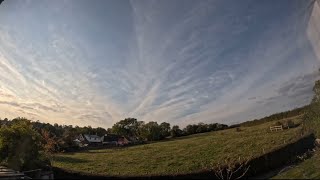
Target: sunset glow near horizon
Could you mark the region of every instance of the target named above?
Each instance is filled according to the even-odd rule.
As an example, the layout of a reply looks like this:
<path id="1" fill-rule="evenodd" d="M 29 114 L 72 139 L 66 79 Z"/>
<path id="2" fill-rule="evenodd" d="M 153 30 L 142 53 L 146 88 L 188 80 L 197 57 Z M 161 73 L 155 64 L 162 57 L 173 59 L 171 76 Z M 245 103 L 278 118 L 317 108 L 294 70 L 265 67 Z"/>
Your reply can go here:
<path id="1" fill-rule="evenodd" d="M 145 121 L 167 122 L 182 126 L 201 122 L 231 124 L 250 120 L 308 104 L 313 96 L 312 88 L 315 80 L 319 79 L 320 51 L 320 10 L 319 5 L 313 1 L 287 0 L 270 0 L 266 1 L 244 0 L 240 1 L 222 0 L 199 1 L 189 0 L 121 0 L 91 0 L 43 1 L 35 0 L 17 1 L 5 0 L 0 6 L 0 118 L 24 117 L 43 122 L 109 128 L 116 122 L 127 117 L 132 117 Z"/>

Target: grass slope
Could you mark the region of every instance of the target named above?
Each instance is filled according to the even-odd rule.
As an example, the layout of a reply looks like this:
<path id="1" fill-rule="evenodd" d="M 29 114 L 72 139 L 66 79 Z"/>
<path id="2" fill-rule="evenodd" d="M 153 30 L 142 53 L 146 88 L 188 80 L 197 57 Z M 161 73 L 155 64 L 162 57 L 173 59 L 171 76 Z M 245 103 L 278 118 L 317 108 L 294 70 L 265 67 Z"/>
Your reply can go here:
<path id="1" fill-rule="evenodd" d="M 252 127 L 241 127 L 242 131 L 238 132 L 234 129 L 230 129 L 221 131 L 198 134 L 186 137 L 177 138 L 170 141 L 166 141 L 143 145 L 114 149 L 92 150 L 84 152 L 57 154 L 54 158 L 53 166 L 72 172 L 79 172 L 85 174 L 121 176 L 131 176 L 181 174 L 201 171 L 210 164 L 216 164 L 223 161 L 228 157 L 234 159 L 260 156 L 261 154 L 266 153 L 295 140 L 298 137 L 300 137 L 301 127 L 291 129 L 278 132 L 268 132 L 269 126 L 275 122 L 272 122 Z M 295 119 L 295 121 L 300 121 L 300 119 Z"/>
<path id="2" fill-rule="evenodd" d="M 275 179 L 320 179 L 320 154 L 319 149 L 315 154 L 315 155 L 296 166 L 290 169 L 289 170 L 279 174 L 276 176 L 272 178 Z"/>

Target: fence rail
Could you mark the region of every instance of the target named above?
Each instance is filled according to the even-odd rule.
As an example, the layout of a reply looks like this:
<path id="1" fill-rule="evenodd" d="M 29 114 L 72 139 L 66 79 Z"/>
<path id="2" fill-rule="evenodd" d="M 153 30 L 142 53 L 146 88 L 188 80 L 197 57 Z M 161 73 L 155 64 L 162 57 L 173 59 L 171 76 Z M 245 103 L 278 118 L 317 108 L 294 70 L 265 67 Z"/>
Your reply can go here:
<path id="1" fill-rule="evenodd" d="M 270 129 L 271 133 L 273 131 L 282 131 L 283 130 L 283 126 L 281 125 L 279 126 L 271 126 Z"/>
<path id="2" fill-rule="evenodd" d="M 5 179 L 44 179 L 53 180 L 54 178 L 54 176 L 53 171 L 42 171 L 42 169 L 38 169 L 21 172 L 15 171 L 6 167 L 2 166 L 0 166 L 0 180 Z"/>

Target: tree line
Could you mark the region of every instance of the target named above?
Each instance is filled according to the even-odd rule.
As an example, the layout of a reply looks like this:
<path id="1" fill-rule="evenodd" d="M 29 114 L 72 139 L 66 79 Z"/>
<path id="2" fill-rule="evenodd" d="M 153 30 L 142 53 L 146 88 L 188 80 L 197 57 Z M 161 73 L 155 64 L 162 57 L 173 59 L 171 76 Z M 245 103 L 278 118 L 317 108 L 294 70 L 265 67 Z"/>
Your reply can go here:
<path id="1" fill-rule="evenodd" d="M 239 124 L 230 126 L 231 127 L 237 127 L 242 126 L 247 127 L 254 126 L 268 122 L 272 121 L 276 121 L 279 120 L 296 116 L 300 115 L 304 115 L 308 110 L 310 105 L 306 105 L 306 106 L 301 107 L 293 109 L 294 110 L 289 110 L 284 112 L 276 113 L 269 116 L 264 117 L 260 119 L 255 119 L 251 121 L 247 121 Z"/>
<path id="2" fill-rule="evenodd" d="M 149 122 L 139 121 L 135 118 L 126 118 L 114 124 L 111 128 L 105 129 L 101 127 L 95 128 L 88 126 L 83 127 L 68 125 L 59 125 L 56 123 L 53 125 L 48 123 L 44 123 L 37 121 L 31 121 L 25 118 L 19 117 L 14 119 L 10 120 L 6 118 L 2 120 L 0 118 L 0 124 L 1 126 L 0 131 L 5 127 L 10 128 L 17 124 L 21 124 L 21 122 L 27 122 L 32 128 L 36 132 L 43 137 L 45 137 L 49 142 L 49 138 L 53 143 L 49 146 L 51 146 L 51 151 L 55 152 L 68 151 L 72 149 L 78 148 L 73 140 L 80 134 L 88 134 L 102 136 L 106 134 L 114 134 L 127 137 L 134 138 L 140 141 L 156 141 L 171 137 L 177 137 L 206 132 L 220 130 L 228 128 L 228 126 L 223 124 L 216 123 L 210 124 L 206 124 L 202 123 L 189 125 L 182 129 L 181 130 L 179 126 L 175 125 L 171 127 L 170 123 L 165 122 L 159 123 L 152 121 Z"/>
<path id="3" fill-rule="evenodd" d="M 91 126 L 83 127 L 68 125 L 60 125 L 56 124 L 52 125 L 48 123 L 42 123 L 38 121 L 31 121 L 25 118 L 19 117 L 11 120 L 7 119 L 0 119 L 0 165 L 4 165 L 16 170 L 24 170 L 50 167 L 51 158 L 53 157 L 52 154 L 56 152 L 71 151 L 78 149 L 79 147 L 74 141 L 79 134 L 95 134 L 99 136 L 110 133 L 128 137 L 133 137 L 142 142 L 147 141 L 156 141 L 164 139 L 168 137 L 176 137 L 189 135 L 199 133 L 220 130 L 227 128 L 227 125 L 215 123 L 213 124 L 207 124 L 201 123 L 187 126 L 181 130 L 176 124 L 171 128 L 170 123 L 164 122 L 159 124 L 153 121 L 149 122 L 139 121 L 134 118 L 127 118 L 116 123 L 111 128 L 105 129 L 100 127 L 96 128 L 92 128 Z"/>
<path id="4" fill-rule="evenodd" d="M 151 121 L 147 123 L 143 121 L 139 121 L 135 118 L 127 118 L 114 124 L 111 129 L 107 130 L 115 134 L 130 137 L 135 137 L 140 140 L 149 141 L 155 141 L 164 139 L 167 137 L 176 137 L 189 135 L 199 133 L 221 130 L 228 128 L 228 125 L 216 123 L 210 124 L 201 123 L 189 125 L 182 129 L 181 130 L 179 126 L 175 125 L 171 127 L 170 123 L 164 122 L 158 124 L 157 122 Z"/>

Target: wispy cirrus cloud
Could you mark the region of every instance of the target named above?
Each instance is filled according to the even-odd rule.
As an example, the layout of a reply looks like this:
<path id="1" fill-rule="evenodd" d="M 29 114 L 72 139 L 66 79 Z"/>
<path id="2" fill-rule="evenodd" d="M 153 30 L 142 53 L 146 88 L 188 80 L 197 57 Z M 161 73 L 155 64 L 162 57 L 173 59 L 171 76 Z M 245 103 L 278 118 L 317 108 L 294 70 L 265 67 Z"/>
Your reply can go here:
<path id="1" fill-rule="evenodd" d="M 228 1 L 165 1 L 90 1 L 90 8 L 87 1 L 39 2 L 4 2 L 0 9 L 0 108 L 12 117 L 22 115 L 49 122 L 57 122 L 66 124 L 85 125 L 109 127 L 118 120 L 130 116 L 146 121 L 165 121 L 183 126 L 190 123 L 205 122 L 216 122 L 229 123 L 247 120 L 308 103 L 311 98 L 313 81 L 318 78 L 314 72 L 320 64 L 315 52 L 316 46 L 310 39 L 319 39 L 315 30 L 307 27 L 317 27 L 315 8 L 312 1 L 283 1 L 274 6 L 274 2 L 259 2 L 247 0 L 240 3 Z"/>

